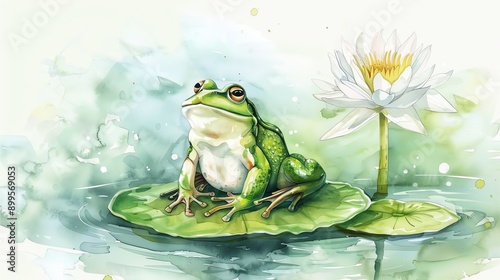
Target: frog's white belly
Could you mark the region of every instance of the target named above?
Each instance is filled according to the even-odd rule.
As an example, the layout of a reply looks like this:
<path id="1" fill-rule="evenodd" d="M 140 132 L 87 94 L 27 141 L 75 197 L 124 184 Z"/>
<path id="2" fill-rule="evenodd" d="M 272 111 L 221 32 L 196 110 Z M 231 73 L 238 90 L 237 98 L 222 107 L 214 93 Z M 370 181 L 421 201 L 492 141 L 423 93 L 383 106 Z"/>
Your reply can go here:
<path id="1" fill-rule="evenodd" d="M 194 149 L 197 151 L 199 158 L 198 164 L 203 176 L 211 186 L 220 190 L 228 192 L 241 193 L 248 173 L 253 166 L 253 159 L 244 159 L 243 155 L 246 148 L 242 146 L 241 142 L 244 137 L 246 138 L 245 143 L 250 144 L 255 141 L 251 132 L 253 121 L 253 117 L 240 115 L 216 108 L 200 104 L 183 107 L 182 111 L 184 115 L 190 123 L 191 129 L 189 135 L 189 139 Z"/>
<path id="2" fill-rule="evenodd" d="M 202 174 L 209 184 L 215 188 L 225 192 L 241 193 L 248 171 L 247 167 L 242 162 L 241 154 L 231 153 L 227 144 L 222 144 L 217 147 L 205 147 L 211 145 L 204 143 L 207 145 L 198 151 L 199 155 L 199 166 Z"/>

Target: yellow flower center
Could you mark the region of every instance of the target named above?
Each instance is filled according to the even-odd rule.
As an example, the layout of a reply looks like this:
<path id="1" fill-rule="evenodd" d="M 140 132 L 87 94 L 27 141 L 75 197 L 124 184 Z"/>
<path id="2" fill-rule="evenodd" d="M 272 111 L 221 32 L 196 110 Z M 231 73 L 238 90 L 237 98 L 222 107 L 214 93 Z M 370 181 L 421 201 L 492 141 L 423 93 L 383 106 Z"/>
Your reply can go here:
<path id="1" fill-rule="evenodd" d="M 366 56 L 366 60 L 362 61 L 362 60 L 355 56 L 356 64 L 360 70 L 362 74 L 365 81 L 372 92 L 374 92 L 373 81 L 374 77 L 379 73 L 383 76 L 382 77 L 392 84 L 397 81 L 400 76 L 406 67 L 410 66 L 412 62 L 413 54 L 407 54 L 403 57 L 396 52 L 389 51 L 385 53 L 382 59 L 380 59 L 373 54 L 369 52 Z"/>

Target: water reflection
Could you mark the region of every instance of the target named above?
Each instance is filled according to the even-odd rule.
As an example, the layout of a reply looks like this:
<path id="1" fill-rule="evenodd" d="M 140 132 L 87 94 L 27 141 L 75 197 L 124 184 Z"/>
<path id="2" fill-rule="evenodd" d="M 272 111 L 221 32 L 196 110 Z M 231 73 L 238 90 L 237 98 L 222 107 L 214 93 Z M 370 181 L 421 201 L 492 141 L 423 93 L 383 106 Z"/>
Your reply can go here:
<path id="1" fill-rule="evenodd" d="M 479 272 L 484 266 L 484 262 L 488 257 L 488 251 L 479 244 L 488 229 L 494 227 L 494 221 L 481 211 L 464 211 L 459 222 L 438 233 L 429 233 L 410 236 L 371 236 L 342 230 L 336 227 L 321 228 L 313 232 L 296 235 L 286 233 L 275 236 L 260 234 L 214 238 L 187 239 L 160 234 L 150 228 L 134 225 L 114 216 L 107 211 L 107 206 L 114 190 L 99 190 L 77 211 L 67 211 L 59 215 L 60 222 L 67 228 L 87 236 L 94 237 L 93 241 L 81 242 L 79 249 L 85 253 L 80 258 L 89 272 L 116 275 L 120 275 L 126 279 L 196 279 L 379 279 L 392 279 L 396 277 L 402 279 L 458 279 Z"/>

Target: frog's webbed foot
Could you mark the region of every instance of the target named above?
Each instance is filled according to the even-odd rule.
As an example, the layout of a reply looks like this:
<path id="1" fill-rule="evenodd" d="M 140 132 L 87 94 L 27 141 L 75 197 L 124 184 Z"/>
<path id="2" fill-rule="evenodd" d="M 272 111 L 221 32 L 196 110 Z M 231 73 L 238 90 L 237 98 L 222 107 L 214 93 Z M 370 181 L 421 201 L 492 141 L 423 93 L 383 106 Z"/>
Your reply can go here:
<path id="1" fill-rule="evenodd" d="M 235 196 L 231 192 L 227 192 L 227 197 L 212 197 L 211 200 L 214 201 L 227 201 L 225 202 L 230 203 L 235 200 Z"/>
<path id="2" fill-rule="evenodd" d="M 248 208 L 248 206 L 243 206 L 246 205 L 252 205 L 245 199 L 238 200 L 237 197 L 230 192 L 228 192 L 226 197 L 212 197 L 211 200 L 214 201 L 225 201 L 228 203 L 225 205 L 220 205 L 215 207 L 204 213 L 205 216 L 208 217 L 212 215 L 214 213 L 221 210 L 225 209 L 232 208 L 227 214 L 222 217 L 222 220 L 226 222 L 230 221 L 230 220 L 234 213 L 235 213 L 240 210 L 242 210 Z"/>
<path id="3" fill-rule="evenodd" d="M 222 217 L 222 220 L 226 222 L 230 221 L 230 220 L 232 216 L 237 210 L 237 208 L 233 206 L 233 202 L 230 203 L 226 205 L 217 206 L 204 213 L 205 216 L 208 217 L 212 215 L 214 213 L 221 210 L 225 209 L 232 208 L 226 215 Z"/>
<path id="4" fill-rule="evenodd" d="M 212 192 L 207 193 L 203 193 L 196 190 L 196 189 L 187 191 L 182 189 L 178 190 L 172 195 L 169 196 L 169 199 L 174 199 L 176 195 L 178 198 L 165 208 L 165 212 L 171 213 L 175 207 L 181 203 L 185 203 L 185 216 L 195 216 L 191 209 L 191 202 L 196 202 L 200 207 L 204 208 L 208 204 L 197 199 L 197 197 L 204 196 L 213 196 L 216 194 Z M 162 197 L 167 196 L 174 191 L 163 193 L 159 195 Z"/>
<path id="5" fill-rule="evenodd" d="M 301 189 L 294 187 L 287 187 L 274 192 L 269 196 L 261 199 L 254 202 L 254 204 L 258 205 L 265 201 L 271 201 L 271 203 L 265 210 L 262 214 L 262 217 L 267 218 L 269 217 L 271 211 L 276 207 L 289 198 L 294 197 L 292 202 L 287 209 L 291 212 L 295 211 L 295 208 L 298 202 L 305 194 L 299 190 Z"/>

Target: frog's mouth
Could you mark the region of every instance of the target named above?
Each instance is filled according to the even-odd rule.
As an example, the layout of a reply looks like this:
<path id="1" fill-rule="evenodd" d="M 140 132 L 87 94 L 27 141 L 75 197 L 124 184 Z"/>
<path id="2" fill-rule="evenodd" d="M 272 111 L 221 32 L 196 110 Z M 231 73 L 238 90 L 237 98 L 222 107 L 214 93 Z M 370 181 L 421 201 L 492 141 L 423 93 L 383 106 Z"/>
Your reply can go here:
<path id="1" fill-rule="evenodd" d="M 236 114 L 225 110 L 201 104 L 182 106 L 182 112 L 184 116 L 188 121 L 192 129 L 198 133 L 213 138 L 229 138 L 244 135 L 250 131 L 253 123 L 253 117 Z"/>
<path id="2" fill-rule="evenodd" d="M 208 117 L 231 119 L 238 121 L 246 121 L 253 118 L 252 116 L 248 116 L 229 111 L 208 105 L 199 103 L 195 104 L 191 103 L 182 103 L 182 113 L 189 121 L 189 117 L 195 116 L 203 118 L 210 118 Z"/>

